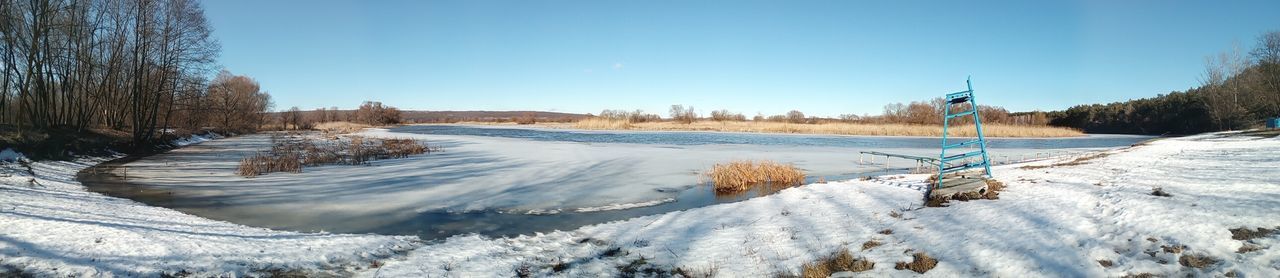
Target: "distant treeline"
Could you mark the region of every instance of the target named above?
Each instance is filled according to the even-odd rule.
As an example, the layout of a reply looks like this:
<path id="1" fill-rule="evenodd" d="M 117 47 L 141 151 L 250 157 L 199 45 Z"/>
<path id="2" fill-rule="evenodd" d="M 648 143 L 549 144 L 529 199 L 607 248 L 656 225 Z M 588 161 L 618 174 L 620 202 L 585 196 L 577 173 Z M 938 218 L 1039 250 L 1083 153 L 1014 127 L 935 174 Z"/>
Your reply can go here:
<path id="1" fill-rule="evenodd" d="M 271 126 L 285 129 L 296 128 L 307 129 L 314 123 L 344 121 L 372 125 L 384 125 L 408 123 L 446 123 L 469 122 L 512 122 L 526 124 L 538 122 L 571 122 L 588 117 L 587 115 L 555 112 L 525 111 L 405 111 L 374 101 L 367 101 L 355 110 L 343 110 L 336 107 L 326 108 L 320 108 L 308 111 L 295 107 L 282 112 L 274 113 L 271 122 Z"/>
<path id="2" fill-rule="evenodd" d="M 1076 128 L 1091 133 L 1169 134 L 1191 134 L 1204 132 L 1243 129 L 1261 126 L 1266 118 L 1280 117 L 1280 31 L 1273 31 L 1260 36 L 1254 49 L 1247 53 L 1237 50 L 1228 51 L 1208 59 L 1205 74 L 1201 81 L 1201 86 L 1181 92 L 1174 92 L 1149 98 L 1104 104 L 1081 105 L 1050 113 L 1050 125 Z"/>
<path id="3" fill-rule="evenodd" d="M 886 105 L 881 115 L 866 115 L 844 114 L 836 118 L 809 116 L 798 110 L 792 110 L 782 115 L 770 115 L 758 114 L 748 120 L 759 122 L 775 122 L 817 124 L 835 122 L 873 124 L 900 124 L 941 125 L 946 101 L 942 98 L 936 98 L 928 101 L 918 101 L 907 104 L 897 103 Z M 1046 125 L 1049 121 L 1049 112 L 1028 112 L 1010 113 L 1004 107 L 979 105 L 980 120 L 985 123 L 1016 125 Z M 666 120 L 685 123 L 690 123 L 700 120 L 723 121 L 748 121 L 745 115 L 727 110 L 713 110 L 708 117 L 702 117 L 692 106 L 672 105 Z M 605 109 L 598 115 L 586 115 L 617 121 L 625 121 L 631 123 L 639 123 L 665 121 L 660 115 L 646 112 L 642 110 L 627 110 Z M 968 124 L 973 122 L 972 118 L 965 117 L 953 119 L 951 124 Z M 953 111 L 969 111 L 968 103 L 953 105 Z"/>

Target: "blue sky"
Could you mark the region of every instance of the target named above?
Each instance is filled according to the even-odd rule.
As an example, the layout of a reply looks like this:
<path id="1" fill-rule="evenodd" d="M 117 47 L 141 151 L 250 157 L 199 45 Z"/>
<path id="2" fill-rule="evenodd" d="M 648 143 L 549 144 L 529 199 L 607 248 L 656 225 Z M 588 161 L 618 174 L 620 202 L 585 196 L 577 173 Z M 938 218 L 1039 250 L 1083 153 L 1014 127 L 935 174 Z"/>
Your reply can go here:
<path id="1" fill-rule="evenodd" d="M 1239 46 L 1248 50 L 1262 31 L 1280 30 L 1279 1 L 576 1 L 280 1 L 219 0 L 202 2 L 223 48 L 219 63 L 232 72 L 253 76 L 273 95 L 277 109 L 329 107 L 351 108 L 368 99 L 412 110 L 541 110 L 597 114 L 602 109 L 642 109 L 664 115 L 671 104 L 693 105 L 703 114 L 718 108 L 748 114 L 780 114 L 795 108 L 811 115 L 879 114 L 884 104 L 927 99 L 963 89 L 965 76 L 972 76 L 979 103 L 1003 106 L 1014 111 L 1062 109 L 1077 104 L 1120 101 L 1195 87 L 1204 69 L 1204 57 Z"/>

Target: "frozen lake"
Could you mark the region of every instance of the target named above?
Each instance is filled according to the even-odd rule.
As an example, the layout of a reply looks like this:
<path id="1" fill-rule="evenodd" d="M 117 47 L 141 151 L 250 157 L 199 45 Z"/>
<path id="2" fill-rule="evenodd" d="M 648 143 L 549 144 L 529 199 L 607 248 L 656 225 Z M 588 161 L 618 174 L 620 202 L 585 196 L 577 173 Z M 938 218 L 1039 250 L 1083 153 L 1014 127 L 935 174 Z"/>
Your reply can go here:
<path id="1" fill-rule="evenodd" d="M 111 163 L 85 171 L 80 178 L 92 190 L 215 219 L 254 226 L 291 230 L 418 235 L 428 240 L 469 233 L 502 236 L 571 228 L 592 224 L 740 200 L 753 195 L 715 196 L 698 175 L 716 163 L 737 159 L 765 159 L 794 164 L 808 173 L 811 180 L 834 180 L 906 171 L 914 161 L 859 163 L 858 151 L 878 151 L 924 156 L 937 156 L 939 138 L 683 132 L 586 131 L 531 128 L 446 125 L 421 125 L 362 131 L 364 136 L 420 139 L 445 148 L 445 152 L 400 159 L 374 161 L 369 166 L 328 166 L 305 168 L 302 173 L 274 173 L 253 178 L 235 176 L 235 167 L 241 157 L 269 147 L 269 135 L 254 135 L 217 140 L 127 162 Z M 989 149 L 995 161 L 1040 155 L 1125 146 L 1151 138 L 1143 136 L 1093 135 L 1079 138 L 1031 139 L 989 139 Z"/>

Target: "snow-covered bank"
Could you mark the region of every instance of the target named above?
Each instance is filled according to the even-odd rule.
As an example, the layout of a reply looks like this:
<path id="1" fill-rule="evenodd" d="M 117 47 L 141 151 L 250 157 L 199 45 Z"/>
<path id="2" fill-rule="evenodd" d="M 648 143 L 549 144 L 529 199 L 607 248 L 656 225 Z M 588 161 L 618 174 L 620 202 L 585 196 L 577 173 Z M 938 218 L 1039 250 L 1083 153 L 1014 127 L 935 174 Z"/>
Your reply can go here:
<path id="1" fill-rule="evenodd" d="M 369 266 L 370 262 L 413 248 L 419 244 L 415 237 L 405 237 L 282 232 L 210 220 L 163 208 L 153 207 L 132 201 L 89 192 L 75 180 L 77 171 L 107 160 L 103 158 L 86 158 L 67 162 L 29 162 L 29 168 L 20 163 L 0 163 L 0 276 L 5 276 L 5 271 L 16 271 L 37 276 L 159 276 L 163 274 L 191 274 L 197 276 L 241 276 L 254 272 L 296 271 L 340 274 Z M 182 145 L 210 139 L 202 137 L 184 141 Z"/>
<path id="2" fill-rule="evenodd" d="M 1096 159 L 1069 164 L 1072 158 L 1034 163 L 1040 165 L 1067 164 L 1043 168 L 1014 165 L 995 168 L 997 178 L 1008 186 L 999 200 L 960 202 L 941 208 L 921 208 L 923 175 L 809 185 L 750 200 L 590 226 L 574 230 L 494 240 L 478 236 L 460 236 L 415 250 L 406 259 L 390 261 L 380 269 L 362 272 L 362 276 L 388 277 L 545 275 L 550 276 L 590 276 L 681 271 L 725 277 L 755 277 L 800 272 L 800 266 L 843 247 L 875 263 L 874 269 L 859 274 L 874 276 L 915 276 L 915 271 L 893 269 L 896 262 L 911 261 L 911 253 L 924 252 L 940 261 L 924 277 L 986 276 L 1113 277 L 1145 273 L 1170 275 L 1268 277 L 1280 276 L 1280 235 L 1272 234 L 1249 240 L 1233 240 L 1230 228 L 1280 228 L 1280 138 L 1207 135 L 1154 141 L 1142 146 L 1110 152 Z M 870 240 L 884 245 L 863 250 L 862 245 Z M 1158 187 L 1173 196 L 1156 196 L 1151 193 Z"/>

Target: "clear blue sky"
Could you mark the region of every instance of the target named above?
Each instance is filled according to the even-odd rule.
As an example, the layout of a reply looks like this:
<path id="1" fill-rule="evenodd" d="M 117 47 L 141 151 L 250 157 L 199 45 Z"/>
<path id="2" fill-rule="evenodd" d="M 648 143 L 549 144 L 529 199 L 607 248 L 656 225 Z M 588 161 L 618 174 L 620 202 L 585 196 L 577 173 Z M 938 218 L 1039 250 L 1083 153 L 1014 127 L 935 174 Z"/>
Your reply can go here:
<path id="1" fill-rule="evenodd" d="M 780 114 L 795 108 L 811 115 L 879 114 L 884 104 L 927 99 L 963 89 L 965 76 L 972 75 L 981 104 L 1000 105 L 1015 111 L 1062 109 L 1076 104 L 1120 101 L 1195 87 L 1202 73 L 1205 57 L 1234 47 L 1253 48 L 1257 34 L 1280 29 L 1279 1 L 906 1 L 305 1 L 214 0 L 202 2 L 223 47 L 220 63 L 229 70 L 254 77 L 273 95 L 277 108 L 354 107 L 364 100 L 376 100 L 409 110 L 543 110 L 597 114 L 602 109 L 640 109 L 665 115 L 670 104 L 693 105 L 703 114 L 721 108 L 748 114 Z"/>

